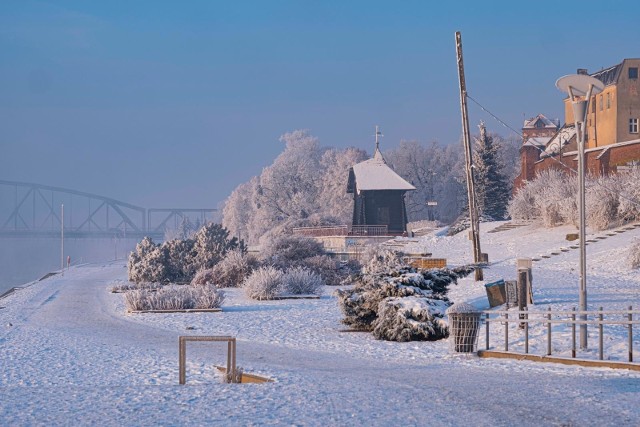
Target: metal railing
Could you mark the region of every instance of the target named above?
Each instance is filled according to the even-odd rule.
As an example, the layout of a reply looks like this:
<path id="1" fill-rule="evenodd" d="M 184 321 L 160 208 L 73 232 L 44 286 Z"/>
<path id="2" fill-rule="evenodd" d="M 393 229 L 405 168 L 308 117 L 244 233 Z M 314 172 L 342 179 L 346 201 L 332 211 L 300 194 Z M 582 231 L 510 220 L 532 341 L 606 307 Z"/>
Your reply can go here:
<path id="1" fill-rule="evenodd" d="M 618 310 L 604 311 L 602 307 L 596 311 L 579 311 L 574 308 L 570 311 L 554 311 L 550 308 L 546 311 L 531 311 L 526 309 L 522 311 L 483 311 L 486 329 L 485 334 L 485 348 L 490 351 L 490 323 L 504 325 L 504 352 L 521 353 L 510 349 L 510 324 L 514 329 L 522 331 L 520 339 L 524 338 L 524 354 L 529 354 L 530 336 L 531 329 L 537 326 L 546 329 L 542 334 L 537 330 L 539 335 L 546 335 L 546 356 L 552 356 L 552 339 L 554 335 L 552 325 L 570 325 L 571 339 L 571 357 L 575 359 L 577 354 L 576 325 L 585 325 L 597 326 L 598 348 L 598 360 L 604 360 L 604 340 L 605 326 L 612 326 L 627 327 L 627 358 L 629 362 L 633 362 L 633 325 L 640 325 L 640 310 L 634 310 L 630 305 L 628 310 Z M 566 335 L 566 330 L 555 330 L 557 335 Z M 586 320 L 579 319 L 579 315 L 586 315 Z"/>
<path id="2" fill-rule="evenodd" d="M 349 230 L 349 226 L 345 225 L 340 225 L 338 226 L 329 226 L 307 227 L 297 227 L 293 228 L 293 234 L 312 237 L 333 236 L 344 236 L 348 235 Z"/>
<path id="3" fill-rule="evenodd" d="M 312 237 L 335 236 L 389 236 L 388 225 L 338 225 L 336 226 L 301 227 L 292 228 L 293 234 Z"/>

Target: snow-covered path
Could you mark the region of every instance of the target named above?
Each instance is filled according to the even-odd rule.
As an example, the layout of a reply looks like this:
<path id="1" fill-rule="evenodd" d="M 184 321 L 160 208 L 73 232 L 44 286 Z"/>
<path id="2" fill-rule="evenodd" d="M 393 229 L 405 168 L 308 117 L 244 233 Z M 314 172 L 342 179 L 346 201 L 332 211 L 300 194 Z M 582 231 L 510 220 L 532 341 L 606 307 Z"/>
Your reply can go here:
<path id="1" fill-rule="evenodd" d="M 74 268 L 62 277 L 53 277 L 21 291 L 2 301 L 0 337 L 0 414 L 3 425 L 151 425 L 206 424 L 249 425 L 279 424 L 288 425 L 463 425 L 636 425 L 640 423 L 640 375 L 623 371 L 543 365 L 524 362 L 486 360 L 448 355 L 446 343 L 391 343 L 372 340 L 369 334 L 340 334 L 339 311 L 332 297 L 311 301 L 249 302 L 238 292 L 230 292 L 226 312 L 213 314 L 124 316 L 121 296 L 107 293 L 108 282 L 126 276 L 122 264 Z M 188 385 L 179 387 L 177 371 L 177 336 L 185 334 L 234 333 L 239 330 L 238 361 L 246 370 L 272 376 L 278 381 L 270 384 L 223 385 L 216 379 L 210 362 L 220 363 L 225 356 L 220 347 L 208 345 L 189 347 Z M 194 331 L 185 331 L 185 325 L 195 327 Z"/>

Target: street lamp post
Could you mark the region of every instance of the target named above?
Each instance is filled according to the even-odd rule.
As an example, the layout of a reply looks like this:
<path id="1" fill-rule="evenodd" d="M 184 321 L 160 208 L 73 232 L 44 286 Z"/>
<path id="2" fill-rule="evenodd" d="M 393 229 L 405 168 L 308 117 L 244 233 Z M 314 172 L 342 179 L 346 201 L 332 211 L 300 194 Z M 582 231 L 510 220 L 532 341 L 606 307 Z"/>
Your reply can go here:
<path id="1" fill-rule="evenodd" d="M 604 88 L 604 84 L 599 80 L 585 74 L 576 74 L 562 77 L 556 81 L 556 87 L 569 95 L 572 104 L 578 149 L 579 202 L 579 235 L 580 257 L 580 278 L 579 309 L 581 313 L 578 318 L 584 323 L 580 323 L 580 349 L 587 349 L 587 327 L 586 323 L 587 297 L 586 270 L 586 214 L 585 191 L 585 125 L 591 96 L 601 92 Z"/>

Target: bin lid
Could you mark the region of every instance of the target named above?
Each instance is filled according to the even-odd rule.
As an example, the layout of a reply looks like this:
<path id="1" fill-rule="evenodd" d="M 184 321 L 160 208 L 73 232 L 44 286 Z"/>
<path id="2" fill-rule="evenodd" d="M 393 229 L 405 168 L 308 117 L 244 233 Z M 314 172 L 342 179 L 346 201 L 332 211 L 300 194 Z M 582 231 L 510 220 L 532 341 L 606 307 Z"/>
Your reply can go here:
<path id="1" fill-rule="evenodd" d="M 453 314 L 470 314 L 475 313 L 475 314 L 479 313 L 479 310 L 471 304 L 464 302 L 460 302 L 462 303 L 457 303 L 453 305 L 446 310 L 446 315 Z"/>
<path id="2" fill-rule="evenodd" d="M 497 286 L 504 285 L 505 283 L 503 279 L 501 279 L 499 280 L 494 282 L 488 283 L 484 285 L 487 289 L 488 288 L 492 286 Z"/>

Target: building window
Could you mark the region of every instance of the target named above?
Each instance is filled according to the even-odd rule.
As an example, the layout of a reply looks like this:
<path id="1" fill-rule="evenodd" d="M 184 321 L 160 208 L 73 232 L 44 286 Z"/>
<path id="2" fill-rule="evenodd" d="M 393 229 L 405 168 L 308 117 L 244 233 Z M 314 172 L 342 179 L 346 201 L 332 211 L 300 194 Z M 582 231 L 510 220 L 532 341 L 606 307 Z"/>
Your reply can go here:
<path id="1" fill-rule="evenodd" d="M 629 132 L 633 134 L 637 134 L 638 132 L 638 118 L 630 118 L 629 121 Z"/>
<path id="2" fill-rule="evenodd" d="M 610 98 L 610 93 L 607 93 L 606 102 L 606 108 L 609 109 L 610 109 L 610 103 L 611 105 Z"/>
<path id="3" fill-rule="evenodd" d="M 543 128 L 545 126 L 543 122 L 540 120 L 538 120 L 535 124 L 535 128 Z"/>
<path id="4" fill-rule="evenodd" d="M 603 109 L 603 95 L 600 95 L 599 100 L 599 110 L 602 111 Z"/>
<path id="5" fill-rule="evenodd" d="M 630 67 L 628 73 L 629 79 L 638 79 L 638 68 L 636 67 Z"/>
<path id="6" fill-rule="evenodd" d="M 595 97 L 592 97 L 591 100 L 591 111 L 594 115 L 596 112 L 596 102 Z"/>

